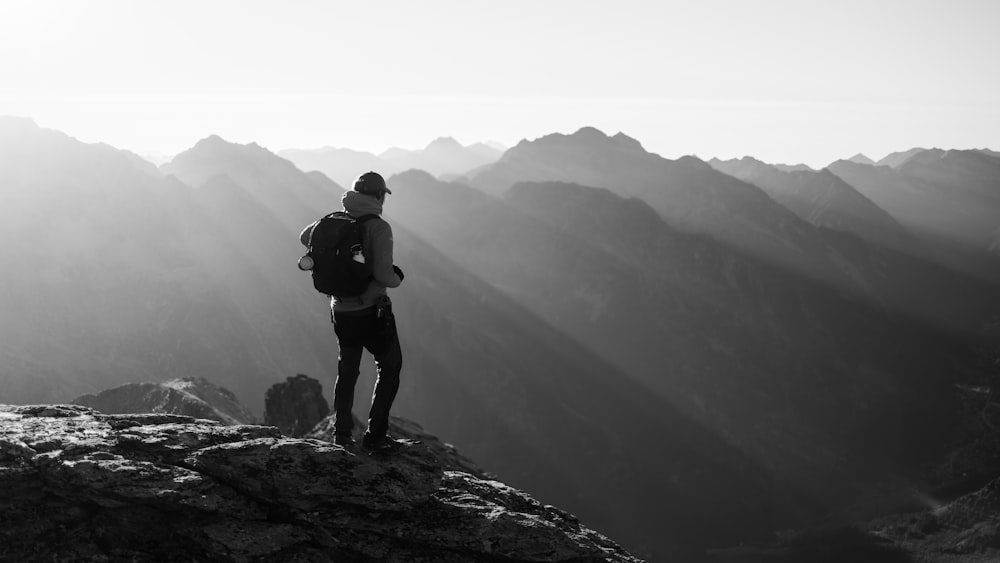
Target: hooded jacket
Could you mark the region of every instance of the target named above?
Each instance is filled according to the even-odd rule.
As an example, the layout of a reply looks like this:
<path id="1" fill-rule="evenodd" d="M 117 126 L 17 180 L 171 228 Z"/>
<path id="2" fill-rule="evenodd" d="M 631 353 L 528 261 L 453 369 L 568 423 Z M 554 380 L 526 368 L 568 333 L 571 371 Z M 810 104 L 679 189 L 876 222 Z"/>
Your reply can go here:
<path id="1" fill-rule="evenodd" d="M 398 287 L 402 281 L 393 269 L 393 238 L 391 226 L 382 219 L 366 221 L 363 225 L 363 253 L 367 263 L 371 265 L 373 278 L 368 287 L 360 296 L 342 299 L 331 296 L 331 307 L 334 312 L 345 312 L 362 310 L 374 305 L 380 296 L 386 295 L 386 289 Z M 382 202 L 372 196 L 353 191 L 349 191 L 344 194 L 342 201 L 344 211 L 355 218 L 370 214 L 382 215 Z M 318 220 L 305 228 L 300 235 L 300 242 L 307 246 L 312 230 L 318 224 Z"/>

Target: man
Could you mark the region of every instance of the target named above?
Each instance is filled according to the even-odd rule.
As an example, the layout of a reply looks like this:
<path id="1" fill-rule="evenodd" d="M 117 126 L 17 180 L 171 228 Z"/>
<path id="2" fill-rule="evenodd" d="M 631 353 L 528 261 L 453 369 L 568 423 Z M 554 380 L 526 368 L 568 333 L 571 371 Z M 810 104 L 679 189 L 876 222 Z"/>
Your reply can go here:
<path id="1" fill-rule="evenodd" d="M 354 393 L 364 349 L 368 349 L 374 357 L 378 373 L 367 426 L 361 445 L 370 451 L 395 447 L 395 443 L 387 433 L 389 412 L 398 390 L 402 359 L 400 344 L 386 288 L 397 288 L 403 280 L 403 272 L 393 264 L 393 239 L 391 226 L 380 218 L 386 195 L 391 193 L 381 175 L 371 171 L 358 177 L 351 190 L 342 197 L 344 211 L 356 219 L 366 215 L 378 215 L 377 219 L 368 220 L 362 224 L 362 245 L 364 260 L 370 266 L 372 278 L 366 290 L 359 296 L 347 298 L 331 297 L 332 316 L 339 347 L 338 372 L 334 395 L 335 425 L 335 442 L 343 447 L 354 445 L 352 412 Z M 299 240 L 306 246 L 318 221 L 306 227 Z"/>

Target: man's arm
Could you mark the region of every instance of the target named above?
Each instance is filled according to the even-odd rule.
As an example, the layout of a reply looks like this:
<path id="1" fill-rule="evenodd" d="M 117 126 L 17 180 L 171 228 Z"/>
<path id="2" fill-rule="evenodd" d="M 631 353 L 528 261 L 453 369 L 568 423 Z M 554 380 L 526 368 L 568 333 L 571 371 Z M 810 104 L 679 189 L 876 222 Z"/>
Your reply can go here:
<path id="1" fill-rule="evenodd" d="M 393 238 L 391 226 L 383 220 L 374 220 L 365 224 L 371 228 L 369 232 L 370 240 L 368 245 L 371 250 L 371 258 L 372 274 L 376 282 L 388 288 L 396 288 L 403 282 L 393 269 Z"/>

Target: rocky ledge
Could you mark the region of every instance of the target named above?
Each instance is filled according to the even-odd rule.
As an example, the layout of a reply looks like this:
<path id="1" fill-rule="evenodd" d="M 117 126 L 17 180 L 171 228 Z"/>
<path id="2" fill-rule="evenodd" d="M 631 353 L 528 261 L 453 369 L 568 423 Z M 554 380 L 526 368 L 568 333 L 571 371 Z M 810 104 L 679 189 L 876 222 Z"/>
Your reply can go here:
<path id="1" fill-rule="evenodd" d="M 117 561 L 187 560 L 196 561 L 462 561 L 638 561 L 607 538 L 582 526 L 574 517 L 499 482 L 444 468 L 432 449 L 414 440 L 403 441 L 398 452 L 368 454 L 360 450 L 351 451 L 322 440 L 286 438 L 274 427 L 226 424 L 171 414 L 103 414 L 78 404 L 45 406 L 0 406 L 0 560 Z"/>

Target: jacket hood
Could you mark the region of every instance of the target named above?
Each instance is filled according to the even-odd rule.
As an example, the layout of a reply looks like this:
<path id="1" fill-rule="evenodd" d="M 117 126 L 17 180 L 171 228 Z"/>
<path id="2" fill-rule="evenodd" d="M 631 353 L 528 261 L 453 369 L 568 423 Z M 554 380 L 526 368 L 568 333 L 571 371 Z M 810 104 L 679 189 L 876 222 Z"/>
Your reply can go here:
<path id="1" fill-rule="evenodd" d="M 342 198 L 342 203 L 346 212 L 356 218 L 364 215 L 371 214 L 382 215 L 382 203 L 372 196 L 353 191 L 347 191 Z"/>

